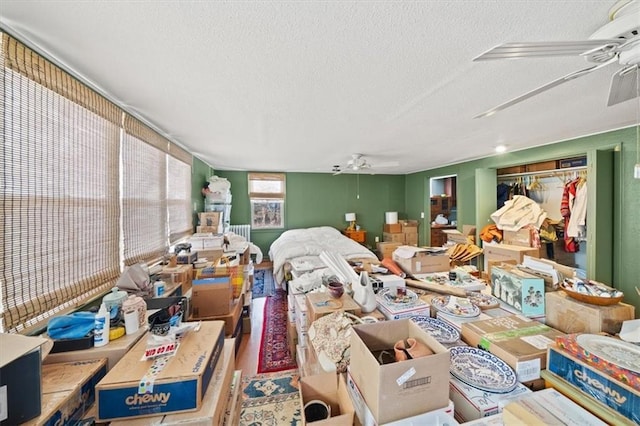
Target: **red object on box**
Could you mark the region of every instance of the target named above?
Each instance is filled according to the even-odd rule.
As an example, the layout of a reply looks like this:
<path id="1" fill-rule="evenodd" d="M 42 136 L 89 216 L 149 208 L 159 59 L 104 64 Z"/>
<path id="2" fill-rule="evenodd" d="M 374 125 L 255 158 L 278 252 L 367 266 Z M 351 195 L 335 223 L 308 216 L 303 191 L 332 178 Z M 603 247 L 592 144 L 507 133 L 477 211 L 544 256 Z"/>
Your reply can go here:
<path id="1" fill-rule="evenodd" d="M 640 391 L 640 376 L 634 372 L 607 361 L 596 356 L 583 349 L 577 342 L 577 337 L 579 333 L 574 333 L 556 337 L 556 344 L 563 350 L 579 359 L 587 364 L 596 368 L 605 374 L 635 389 Z"/>

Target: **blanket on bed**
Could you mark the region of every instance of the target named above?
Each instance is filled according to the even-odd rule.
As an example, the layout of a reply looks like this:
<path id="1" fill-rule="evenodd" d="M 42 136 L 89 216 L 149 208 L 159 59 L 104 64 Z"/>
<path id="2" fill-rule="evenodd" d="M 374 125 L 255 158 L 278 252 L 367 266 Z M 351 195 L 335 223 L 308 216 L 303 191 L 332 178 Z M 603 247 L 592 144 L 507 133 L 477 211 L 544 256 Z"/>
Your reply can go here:
<path id="1" fill-rule="evenodd" d="M 326 226 L 301 229 L 294 229 L 286 231 L 277 239 L 273 242 L 269 250 L 269 256 L 273 263 L 273 272 L 277 283 L 281 284 L 284 280 L 284 265 L 294 259 L 303 256 L 318 256 L 324 251 L 338 253 L 348 260 L 358 258 L 378 258 L 375 254 L 367 248 L 345 236 L 335 228 Z"/>

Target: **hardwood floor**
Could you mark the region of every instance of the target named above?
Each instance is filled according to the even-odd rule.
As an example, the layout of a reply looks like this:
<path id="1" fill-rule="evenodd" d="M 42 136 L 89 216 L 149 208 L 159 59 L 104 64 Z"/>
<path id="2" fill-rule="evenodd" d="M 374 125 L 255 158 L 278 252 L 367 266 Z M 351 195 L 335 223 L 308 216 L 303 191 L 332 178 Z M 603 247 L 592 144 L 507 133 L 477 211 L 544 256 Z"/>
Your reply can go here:
<path id="1" fill-rule="evenodd" d="M 250 309 L 251 315 L 251 332 L 243 336 L 236 359 L 236 368 L 242 370 L 243 376 L 252 376 L 257 374 L 257 368 L 263 322 L 264 307 L 266 301 L 266 297 L 261 297 L 252 300 Z M 273 265 L 270 260 L 264 260 L 262 263 L 254 265 L 256 270 L 265 269 L 272 269 Z"/>
<path id="2" fill-rule="evenodd" d="M 261 297 L 252 300 L 250 312 L 251 312 L 251 334 L 244 334 L 236 359 L 236 369 L 242 370 L 243 376 L 252 376 L 256 375 L 261 338 L 264 309 L 266 297 Z"/>

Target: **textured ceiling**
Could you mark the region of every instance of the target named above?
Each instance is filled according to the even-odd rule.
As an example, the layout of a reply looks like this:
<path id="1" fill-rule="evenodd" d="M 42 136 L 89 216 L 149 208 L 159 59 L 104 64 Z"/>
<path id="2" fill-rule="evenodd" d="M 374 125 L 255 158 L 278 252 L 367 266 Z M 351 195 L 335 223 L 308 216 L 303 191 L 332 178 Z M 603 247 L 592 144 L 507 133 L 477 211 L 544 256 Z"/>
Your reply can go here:
<path id="1" fill-rule="evenodd" d="M 357 1 L 54 1 L 0 0 L 0 22 L 3 27 L 91 83 L 112 100 L 131 111 L 217 169 L 240 170 L 330 172 L 333 164 L 345 164 L 353 152 L 366 154 L 370 163 L 397 163 L 398 167 L 374 168 L 377 173 L 409 173 L 490 155 L 498 143 L 517 150 L 636 124 L 637 99 L 606 107 L 611 74 L 618 69 L 614 64 L 483 119 L 472 119 L 475 115 L 556 78 L 587 66 L 580 56 L 484 62 L 471 62 L 474 57 L 498 44 L 513 41 L 583 40 L 607 22 L 612 1 L 527 0 Z"/>

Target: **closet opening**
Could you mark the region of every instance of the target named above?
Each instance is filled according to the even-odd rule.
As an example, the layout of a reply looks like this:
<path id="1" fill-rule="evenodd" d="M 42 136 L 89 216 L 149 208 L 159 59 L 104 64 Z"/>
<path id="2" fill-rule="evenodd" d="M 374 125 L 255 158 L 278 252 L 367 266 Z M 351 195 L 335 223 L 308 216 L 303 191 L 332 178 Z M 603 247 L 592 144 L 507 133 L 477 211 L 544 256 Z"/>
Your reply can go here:
<path id="1" fill-rule="evenodd" d="M 581 269 L 587 270 L 587 184 L 587 158 L 584 156 L 567 159 L 548 161 L 500 169 L 497 170 L 497 186 L 496 190 L 497 202 L 496 209 L 502 208 L 506 202 L 518 196 L 524 196 L 534 201 L 546 213 L 547 218 L 539 229 L 531 233 L 529 229 L 515 232 L 503 232 L 503 240 L 504 244 L 538 246 L 540 250 L 540 257 L 549 259 L 561 264 Z"/>

